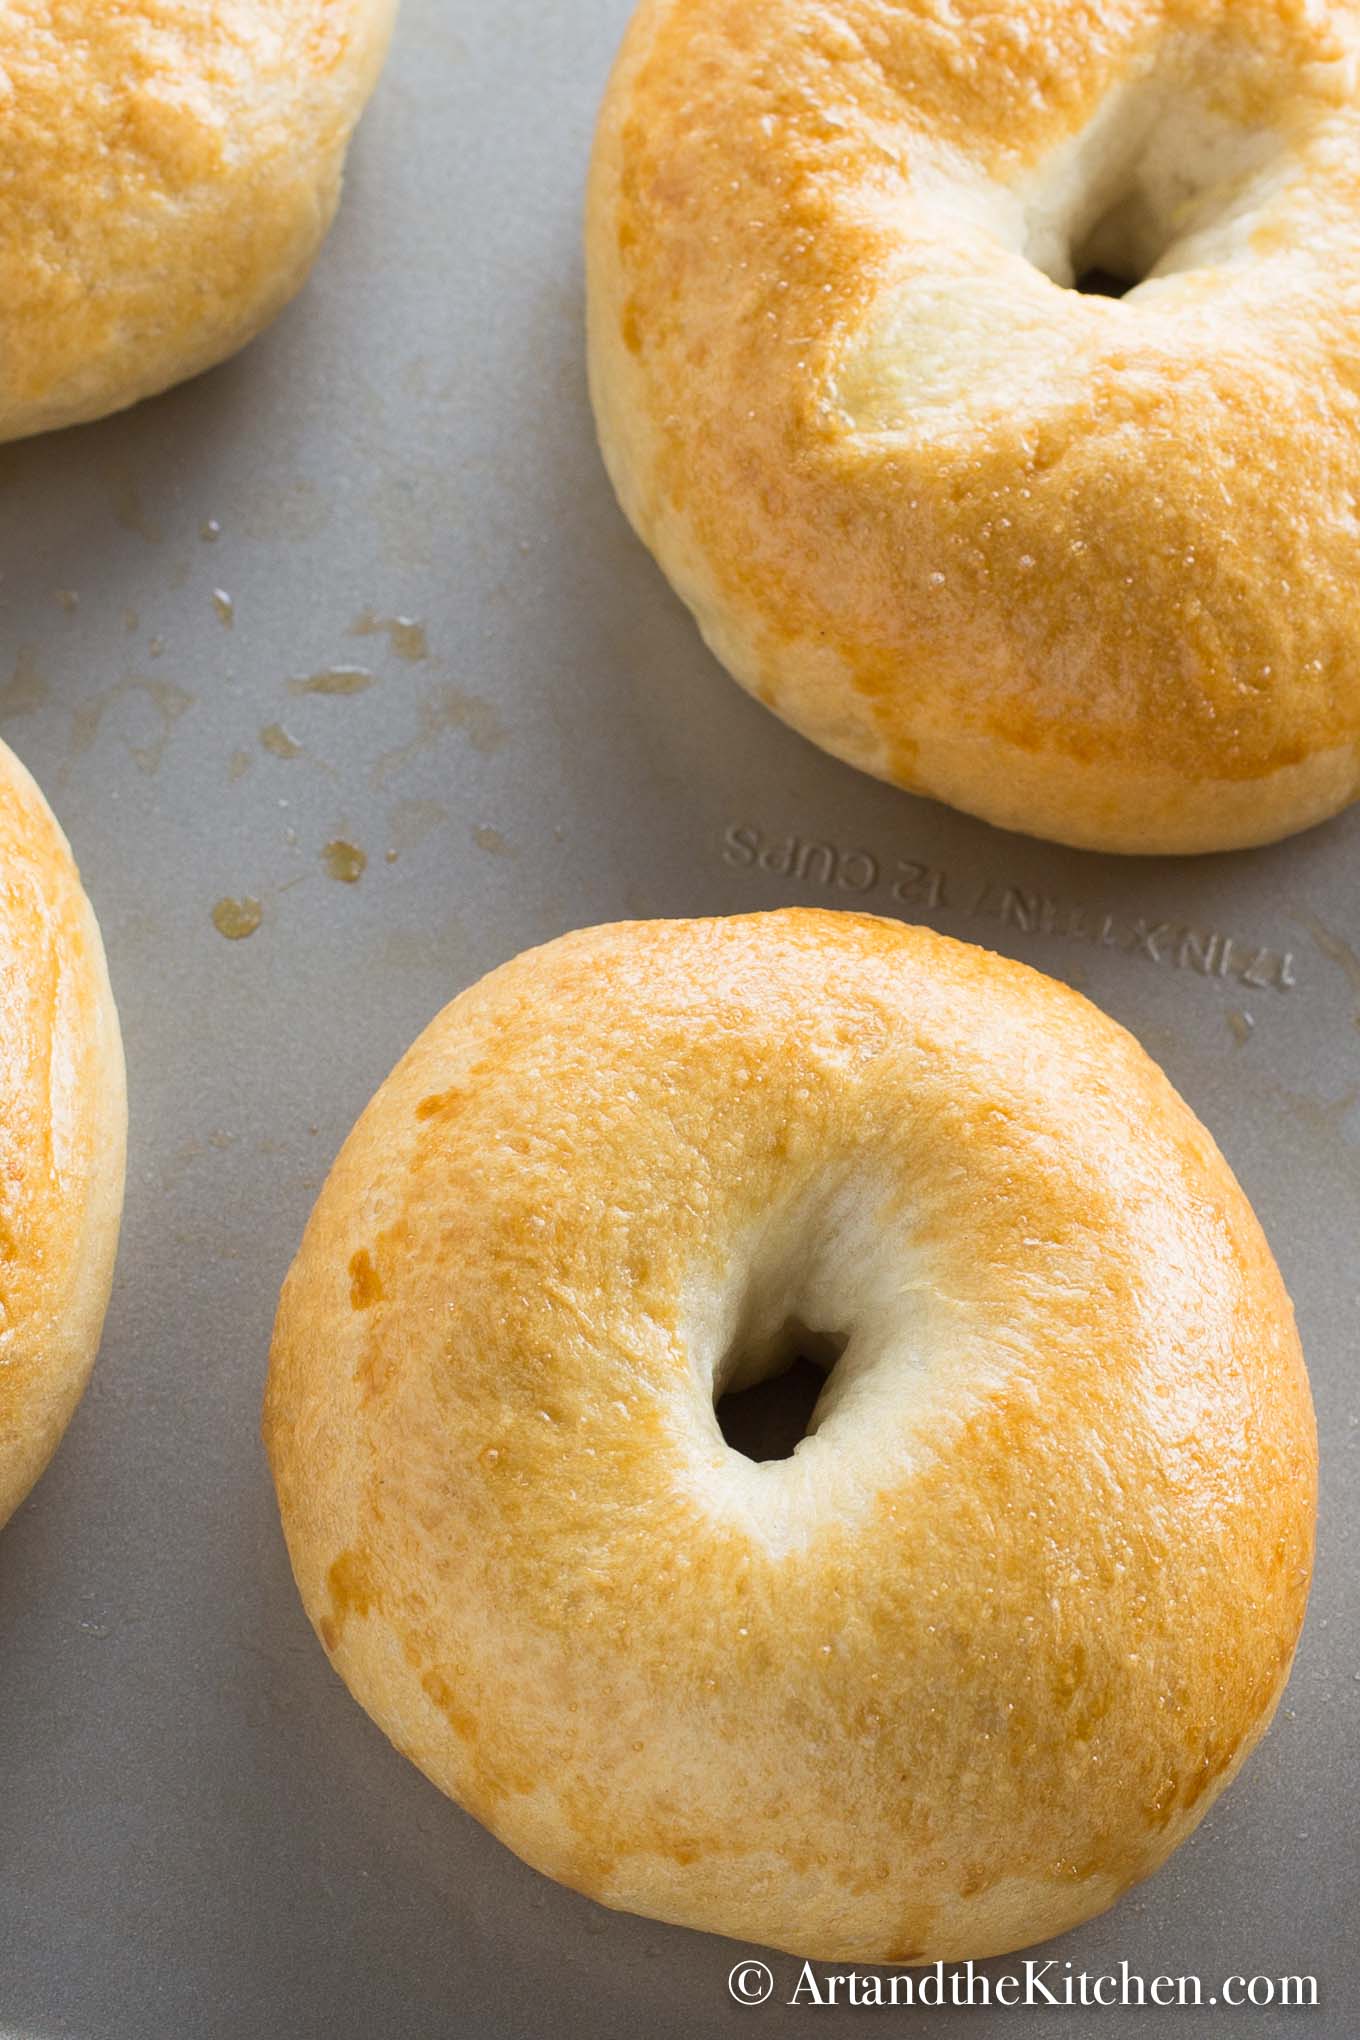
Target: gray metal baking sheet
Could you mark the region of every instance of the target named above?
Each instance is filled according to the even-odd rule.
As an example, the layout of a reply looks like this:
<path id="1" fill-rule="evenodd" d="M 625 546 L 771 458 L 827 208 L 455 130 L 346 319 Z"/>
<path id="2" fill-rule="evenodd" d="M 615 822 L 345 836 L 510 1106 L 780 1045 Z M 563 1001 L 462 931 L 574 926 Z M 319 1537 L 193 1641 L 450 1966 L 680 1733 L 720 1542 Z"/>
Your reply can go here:
<path id="1" fill-rule="evenodd" d="M 392 1753 L 332 1675 L 293 1593 L 256 1426 L 276 1292 L 323 1174 L 358 1110 L 418 1030 L 457 990 L 518 949 L 586 922 L 823 901 L 913 915 L 1076 982 L 1143 1039 L 1217 1135 L 1259 1210 L 1295 1296 L 1322 1425 L 1324 1496 L 1317 1584 L 1298 1668 L 1273 1734 L 1189 1847 L 1110 1915 L 1046 1952 L 1090 1969 L 1318 1976 L 1317 2011 L 880 2013 L 904 2034 L 1353 2034 L 1357 2032 L 1360 1451 L 1360 812 L 1276 850 L 1197 862 L 1117 863 L 1013 839 L 855 776 L 784 730 L 724 677 L 618 514 L 595 452 L 584 381 L 579 212 L 592 117 L 629 0 L 407 0 L 391 65 L 356 145 L 344 211 L 308 291 L 267 336 L 224 370 L 110 423 L 0 451 L 0 731 L 39 775 L 73 839 L 104 926 L 126 1033 L 133 1119 L 127 1224 L 96 1381 L 51 1471 L 0 1541 L 0 2035 L 10 2040 L 408 2040 L 789 2032 L 809 2012 L 731 2003 L 732 1945 L 603 1911 L 526 1870 Z M 224 940 L 213 908 L 256 898 L 258 932 Z M 362 692 L 306 691 L 294 683 L 355 666 L 373 676 Z M 334 843 L 367 856 L 357 883 L 328 875 Z M 863 2031 L 869 2011 L 832 2010 L 818 2030 Z M 364 618 L 412 618 L 420 630 L 365 629 Z M 798 1966 L 774 1957 L 781 1998 Z"/>

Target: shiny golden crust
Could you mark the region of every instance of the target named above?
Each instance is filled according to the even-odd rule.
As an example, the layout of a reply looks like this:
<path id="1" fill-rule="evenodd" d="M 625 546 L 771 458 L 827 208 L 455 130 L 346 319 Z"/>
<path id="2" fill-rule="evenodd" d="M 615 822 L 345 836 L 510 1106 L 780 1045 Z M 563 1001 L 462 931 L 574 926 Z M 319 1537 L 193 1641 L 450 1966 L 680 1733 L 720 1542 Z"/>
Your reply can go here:
<path id="1" fill-rule="evenodd" d="M 418 1041 L 359 1121 L 321 1196 L 280 1302 L 264 1421 L 291 1556 L 307 1611 L 342 1677 L 400 1749 L 530 1863 L 608 1904 L 829 1959 L 914 1961 L 987 1955 L 1035 1941 L 1103 1909 L 1187 1836 L 1264 1729 L 1288 1675 L 1310 1577 L 1316 1469 L 1312 1411 L 1289 1304 L 1259 1227 L 1211 1140 L 1135 1042 L 1075 994 L 987 953 L 884 920 L 798 911 L 726 921 L 640 924 L 583 932 L 515 960 L 454 1002 Z M 733 1355 L 752 1371 L 785 1314 L 851 1336 L 809 1437 L 791 1460 L 758 1466 L 725 1447 L 712 1400 Z"/>
<path id="2" fill-rule="evenodd" d="M 53 1453 L 84 1388 L 96 1351 L 112 1278 L 123 1194 L 126 1110 L 121 1040 L 99 932 L 63 835 L 30 775 L 0 744 L 0 1526 L 23 1499 Z"/>
<path id="3" fill-rule="evenodd" d="M 918 0 L 642 0 L 599 123 L 588 214 L 592 382 L 603 447 L 623 504 L 737 679 L 795 726 L 851 763 L 1007 826 L 1085 846 L 1129 852 L 1197 852 L 1267 841 L 1335 813 L 1360 788 L 1360 522 L 1360 113 L 1355 9 L 1287 0 L 960 0 L 945 9 Z M 1121 302 L 1060 288 L 1077 240 L 1135 171 L 1167 184 L 1162 256 L 1149 281 Z"/>
<path id="4" fill-rule="evenodd" d="M 252 339 L 301 286 L 336 209 L 346 145 L 382 62 L 397 0 L 144 0 L 13 0 L 0 15 L 0 177 L 0 438 L 9 439 L 114 411 L 212 366 Z"/>

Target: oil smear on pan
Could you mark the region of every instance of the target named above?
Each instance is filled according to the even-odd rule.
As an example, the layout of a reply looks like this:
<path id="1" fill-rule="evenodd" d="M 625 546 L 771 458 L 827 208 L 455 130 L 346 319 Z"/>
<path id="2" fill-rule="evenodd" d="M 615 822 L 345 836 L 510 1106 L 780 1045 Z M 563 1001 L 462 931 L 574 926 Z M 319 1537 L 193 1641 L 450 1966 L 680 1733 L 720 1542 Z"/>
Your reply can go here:
<path id="1" fill-rule="evenodd" d="M 493 704 L 452 685 L 444 685 L 419 704 L 419 729 L 411 740 L 381 754 L 372 768 L 369 781 L 375 790 L 380 790 L 413 759 L 434 745 L 445 732 L 460 732 L 476 752 L 486 757 L 499 750 L 509 741 L 509 733 Z"/>

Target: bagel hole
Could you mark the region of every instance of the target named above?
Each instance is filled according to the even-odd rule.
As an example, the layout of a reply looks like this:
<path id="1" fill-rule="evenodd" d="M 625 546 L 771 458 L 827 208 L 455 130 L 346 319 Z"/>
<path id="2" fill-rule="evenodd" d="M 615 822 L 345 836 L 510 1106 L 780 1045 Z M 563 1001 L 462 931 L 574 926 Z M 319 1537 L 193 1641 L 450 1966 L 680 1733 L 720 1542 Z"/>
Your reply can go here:
<path id="1" fill-rule="evenodd" d="M 1073 287 L 1078 293 L 1117 299 L 1124 297 L 1141 279 L 1123 278 L 1097 264 L 1076 275 Z"/>
<path id="2" fill-rule="evenodd" d="M 1161 81 L 1154 72 L 1139 83 L 1111 92 L 1081 132 L 1059 147 L 1032 175 L 1026 196 L 1026 255 L 1050 280 L 1088 296 L 1123 299 L 1146 282 L 1224 260 L 1235 248 L 1234 222 L 1250 208 L 1250 193 L 1262 177 L 1272 178 L 1281 146 L 1266 126 L 1244 126 L 1217 113 L 1199 83 Z"/>
<path id="3" fill-rule="evenodd" d="M 1106 208 L 1071 249 L 1072 287 L 1081 294 L 1120 299 L 1146 280 L 1174 242 L 1171 227 L 1161 219 L 1144 193 L 1134 189 Z"/>
<path id="4" fill-rule="evenodd" d="M 742 1350 L 729 1355 L 720 1377 L 746 1384 L 719 1394 L 714 1407 L 722 1437 L 730 1449 L 757 1463 L 789 1459 L 815 1428 L 815 1414 L 830 1375 L 848 1345 L 848 1336 L 814 1331 L 794 1318 L 786 1323 L 774 1340 L 758 1351 Z"/>

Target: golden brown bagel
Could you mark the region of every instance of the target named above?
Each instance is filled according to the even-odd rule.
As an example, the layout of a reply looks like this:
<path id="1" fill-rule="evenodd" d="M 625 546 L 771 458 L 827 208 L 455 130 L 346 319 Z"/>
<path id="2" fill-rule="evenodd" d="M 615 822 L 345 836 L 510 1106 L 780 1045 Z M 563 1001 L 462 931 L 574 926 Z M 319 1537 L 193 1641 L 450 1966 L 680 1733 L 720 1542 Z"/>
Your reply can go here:
<path id="1" fill-rule="evenodd" d="M 976 0 L 642 0 L 599 123 L 588 213 L 591 380 L 605 456 L 625 509 L 737 679 L 801 732 L 856 766 L 1014 829 L 1106 851 L 1177 853 L 1259 844 L 1325 819 L 1360 790 L 1360 110 L 1358 9 L 1301 0 Z M 1064 287 L 1090 268 L 1143 280 L 1121 301 Z"/>
<path id="2" fill-rule="evenodd" d="M 7 1520 L 47 1464 L 80 1398 L 94 1360 L 110 1289 L 122 1207 L 126 1109 L 121 1040 L 100 935 L 64 836 L 28 772 L 0 743 L 0 1526 Z"/>
<path id="3" fill-rule="evenodd" d="M 918 929 L 858 916 L 799 912 L 588 930 L 513 961 L 455 1001 L 416 1043 L 359 1121 L 323 1191 L 281 1298 L 264 1425 L 301 1598 L 342 1678 L 400 1749 L 526 1860 L 606 1904 L 827 1959 L 914 1962 L 990 1955 L 1047 1937 L 1106 1907 L 1189 1834 L 1264 1730 L 1287 1678 L 1310 1579 L 1315 1477 L 1312 1409 L 1288 1299 L 1253 1214 L 1209 1137 L 1136 1043 L 1081 998 L 1030 970 Z M 715 1398 L 783 1366 L 795 1323 L 849 1340 L 795 1456 L 757 1465 L 723 1443 Z"/>
<path id="4" fill-rule="evenodd" d="M 16 0 L 0 16 L 0 171 L 6 201 L 0 213 L 0 439 L 10 439 L 113 412 L 218 363 L 253 337 L 301 286 L 337 207 L 345 148 L 383 60 L 397 0 L 146 0 Z"/>

